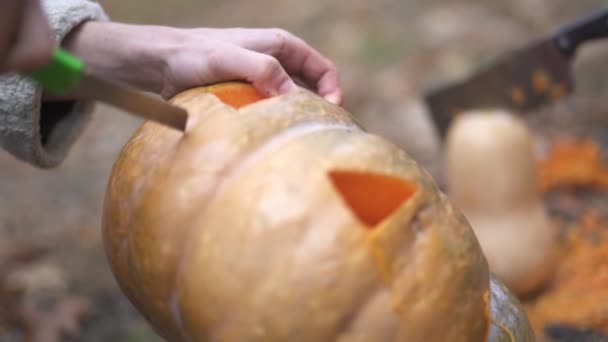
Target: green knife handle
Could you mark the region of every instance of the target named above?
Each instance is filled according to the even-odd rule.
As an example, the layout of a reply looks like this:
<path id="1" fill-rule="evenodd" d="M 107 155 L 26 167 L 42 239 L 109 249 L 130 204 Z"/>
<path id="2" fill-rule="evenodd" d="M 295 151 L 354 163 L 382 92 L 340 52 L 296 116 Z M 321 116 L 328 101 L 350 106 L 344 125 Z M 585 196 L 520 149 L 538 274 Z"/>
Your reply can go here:
<path id="1" fill-rule="evenodd" d="M 559 30 L 554 40 L 558 49 L 565 55 L 569 57 L 574 56 L 577 48 L 584 42 L 601 38 L 608 38 L 608 9 L 604 9 L 600 11 L 582 19 Z"/>
<path id="2" fill-rule="evenodd" d="M 45 88 L 56 94 L 61 95 L 66 93 L 77 87 L 80 81 L 84 68 L 84 62 L 78 58 L 61 48 L 57 48 L 53 53 L 51 62 L 47 65 L 41 68 L 30 71 L 27 75 L 39 82 Z"/>

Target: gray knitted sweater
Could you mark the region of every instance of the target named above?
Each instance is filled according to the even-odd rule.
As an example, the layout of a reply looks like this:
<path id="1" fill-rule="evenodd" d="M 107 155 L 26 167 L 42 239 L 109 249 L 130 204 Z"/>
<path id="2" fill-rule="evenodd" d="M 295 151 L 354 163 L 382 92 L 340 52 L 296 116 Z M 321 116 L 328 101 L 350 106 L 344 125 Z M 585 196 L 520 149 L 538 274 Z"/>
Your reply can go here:
<path id="1" fill-rule="evenodd" d="M 35 166 L 42 168 L 49 168 L 54 167 L 61 163 L 66 156 L 70 148 L 81 133 L 89 118 L 92 110 L 92 103 L 84 101 L 60 102 L 51 102 L 45 103 L 41 101 L 42 89 L 33 82 L 17 75 L 2 75 L 0 79 L 0 145 L 16 157 Z M 83 22 L 89 20 L 107 20 L 107 16 L 97 3 L 87 0 L 43 0 L 42 3 L 57 41 L 61 41 L 69 32 Z"/>

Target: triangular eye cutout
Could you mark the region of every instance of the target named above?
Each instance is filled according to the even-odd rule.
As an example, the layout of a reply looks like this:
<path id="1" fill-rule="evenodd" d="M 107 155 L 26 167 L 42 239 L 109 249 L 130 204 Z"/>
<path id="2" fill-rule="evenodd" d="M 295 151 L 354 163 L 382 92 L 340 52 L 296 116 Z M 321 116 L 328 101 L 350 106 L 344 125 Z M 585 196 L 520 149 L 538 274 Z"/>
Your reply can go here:
<path id="1" fill-rule="evenodd" d="M 237 109 L 264 99 L 264 97 L 250 84 L 238 82 L 226 82 L 207 87 L 207 92 L 214 94 L 217 97 L 224 103 Z"/>
<path id="2" fill-rule="evenodd" d="M 370 228 L 374 228 L 378 224 L 389 216 L 416 192 L 417 189 L 415 185 L 405 180 L 393 176 L 366 172 L 333 170 L 329 172 L 329 176 L 333 184 L 340 195 L 358 219 Z"/>

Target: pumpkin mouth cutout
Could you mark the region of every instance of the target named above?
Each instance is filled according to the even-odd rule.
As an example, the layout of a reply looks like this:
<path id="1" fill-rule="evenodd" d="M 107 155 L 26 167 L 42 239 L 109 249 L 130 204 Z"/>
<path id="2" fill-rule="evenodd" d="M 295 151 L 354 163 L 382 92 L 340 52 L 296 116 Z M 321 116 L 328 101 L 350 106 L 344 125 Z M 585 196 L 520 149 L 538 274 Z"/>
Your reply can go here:
<path id="1" fill-rule="evenodd" d="M 374 173 L 353 171 L 333 170 L 328 173 L 329 177 L 339 194 L 356 217 L 369 228 L 373 229 L 381 222 L 390 216 L 409 199 L 416 193 L 417 187 L 413 184 L 400 178 L 388 175 Z"/>
<path id="2" fill-rule="evenodd" d="M 222 102 L 236 109 L 246 106 L 265 99 L 263 95 L 258 92 L 256 88 L 249 84 L 240 82 L 226 82 L 217 84 L 207 87 L 206 91 L 216 96 Z"/>

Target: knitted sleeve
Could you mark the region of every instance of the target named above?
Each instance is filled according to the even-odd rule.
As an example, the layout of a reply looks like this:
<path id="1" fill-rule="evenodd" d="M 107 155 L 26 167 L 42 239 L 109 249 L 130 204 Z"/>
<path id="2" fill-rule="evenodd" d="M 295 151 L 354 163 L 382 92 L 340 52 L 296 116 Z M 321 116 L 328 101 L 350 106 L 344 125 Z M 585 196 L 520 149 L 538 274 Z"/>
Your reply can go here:
<path id="1" fill-rule="evenodd" d="M 85 101 L 42 102 L 42 88 L 30 80 L 14 74 L 8 74 L 0 77 L 0 146 L 19 159 L 40 168 L 51 168 L 57 166 L 64 160 L 70 149 L 85 127 L 90 117 L 93 108 L 92 103 Z M 55 37 L 60 42 L 73 29 L 87 20 L 108 20 L 107 16 L 99 4 L 88 0 L 42 0 L 42 4 Z"/>

